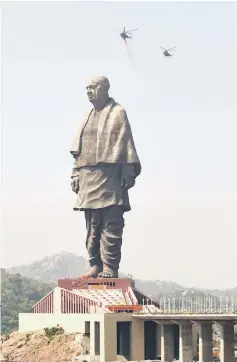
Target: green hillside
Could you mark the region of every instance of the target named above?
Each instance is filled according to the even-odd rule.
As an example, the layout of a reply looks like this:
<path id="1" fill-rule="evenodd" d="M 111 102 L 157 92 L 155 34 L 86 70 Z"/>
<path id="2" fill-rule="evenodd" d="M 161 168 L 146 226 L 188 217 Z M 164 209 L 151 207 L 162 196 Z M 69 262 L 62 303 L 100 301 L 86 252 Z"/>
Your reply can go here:
<path id="1" fill-rule="evenodd" d="M 6 334 L 18 329 L 18 313 L 23 312 L 31 312 L 32 306 L 46 294 L 55 287 L 54 286 L 40 281 L 30 279 L 23 277 L 19 274 L 11 274 L 7 273 L 4 269 L 1 269 L 1 330 L 2 334 Z"/>

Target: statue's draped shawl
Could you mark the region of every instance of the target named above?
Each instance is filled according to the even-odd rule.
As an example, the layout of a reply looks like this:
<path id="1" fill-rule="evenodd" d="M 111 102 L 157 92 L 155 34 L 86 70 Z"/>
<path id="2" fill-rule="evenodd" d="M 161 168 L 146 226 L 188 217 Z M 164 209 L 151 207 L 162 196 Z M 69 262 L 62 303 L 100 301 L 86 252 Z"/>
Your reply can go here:
<path id="1" fill-rule="evenodd" d="M 124 164 L 134 164 L 136 176 L 140 175 L 141 169 L 141 165 L 138 157 L 133 138 L 131 129 L 125 109 L 119 104 L 115 102 L 113 98 L 110 98 L 107 104 L 101 113 L 99 121 L 97 137 L 96 160 L 97 164 L 115 163 Z M 77 161 L 80 156 L 82 132 L 87 122 L 92 111 L 92 109 L 86 116 L 83 124 L 73 142 L 70 152 Z"/>

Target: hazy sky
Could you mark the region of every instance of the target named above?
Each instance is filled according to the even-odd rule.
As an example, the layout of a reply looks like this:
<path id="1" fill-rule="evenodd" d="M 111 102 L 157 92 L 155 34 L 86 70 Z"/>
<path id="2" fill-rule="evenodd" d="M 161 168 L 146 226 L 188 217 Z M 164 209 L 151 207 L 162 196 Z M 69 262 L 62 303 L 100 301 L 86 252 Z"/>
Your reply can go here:
<path id="1" fill-rule="evenodd" d="M 90 107 L 85 90 L 87 79 L 96 74 L 108 76 L 111 83 L 111 95 L 126 108 L 143 168 L 131 195 L 132 212 L 126 213 L 121 270 L 142 278 L 172 280 L 188 286 L 222 288 L 236 286 L 237 227 L 237 41 L 236 2 L 119 2 L 47 2 L 1 3 L 3 24 L 2 49 L 2 104 L 3 108 L 2 187 L 2 267 L 8 267 L 27 263 L 64 250 L 88 257 L 85 247 L 86 232 L 83 213 L 72 211 L 76 199 L 70 188 L 70 177 L 73 160 L 69 152 L 73 137 L 85 113 Z M 119 30 L 124 26 L 131 29 L 138 28 L 129 44 L 133 57 L 131 61 L 118 33 L 111 30 Z M 175 57 L 164 58 L 160 47 L 177 47 Z"/>

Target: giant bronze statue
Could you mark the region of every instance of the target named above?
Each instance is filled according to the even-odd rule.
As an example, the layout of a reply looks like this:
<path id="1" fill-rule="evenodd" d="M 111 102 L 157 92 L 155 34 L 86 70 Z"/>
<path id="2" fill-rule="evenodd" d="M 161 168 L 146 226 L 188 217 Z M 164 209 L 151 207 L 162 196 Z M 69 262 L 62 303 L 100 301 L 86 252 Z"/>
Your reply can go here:
<path id="1" fill-rule="evenodd" d="M 131 210 L 128 193 L 128 189 L 134 186 L 136 178 L 141 173 L 141 165 L 135 147 L 131 129 L 125 109 L 109 96 L 110 85 L 107 78 L 102 76 L 92 78 L 87 85 L 87 96 L 93 107 L 87 115 L 75 138 L 70 152 L 74 158 L 74 165 L 71 177 L 72 190 L 78 195 L 74 210 L 82 210 L 85 214 L 87 232 L 86 245 L 89 256 L 90 270 L 81 277 L 88 278 L 102 277 L 107 278 L 118 278 L 118 273 L 121 256 L 122 237 L 124 225 L 124 212 Z"/>

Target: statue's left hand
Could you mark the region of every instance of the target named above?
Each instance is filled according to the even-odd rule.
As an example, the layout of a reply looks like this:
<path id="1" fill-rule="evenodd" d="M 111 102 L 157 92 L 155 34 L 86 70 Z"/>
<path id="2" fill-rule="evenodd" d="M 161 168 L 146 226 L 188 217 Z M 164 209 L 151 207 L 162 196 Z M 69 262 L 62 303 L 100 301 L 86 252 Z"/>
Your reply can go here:
<path id="1" fill-rule="evenodd" d="M 121 187 L 124 188 L 129 189 L 135 185 L 135 178 L 131 176 L 127 175 L 122 175 L 121 178 Z"/>

